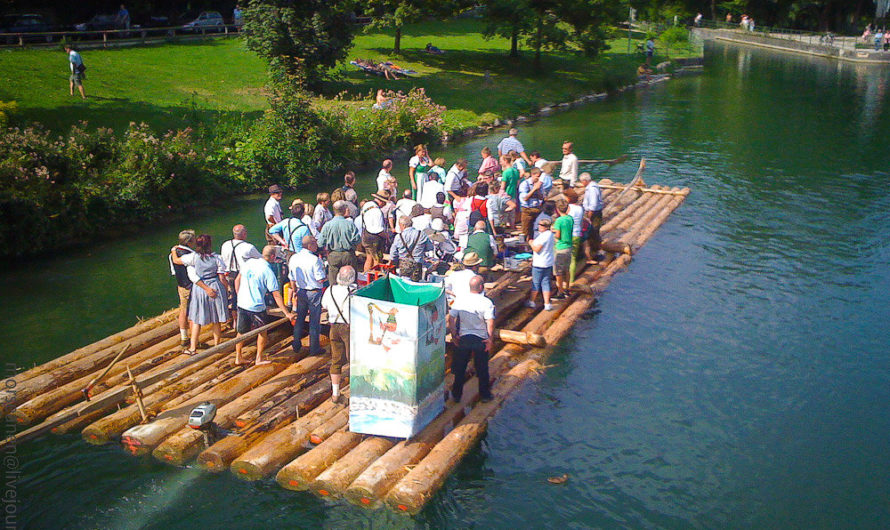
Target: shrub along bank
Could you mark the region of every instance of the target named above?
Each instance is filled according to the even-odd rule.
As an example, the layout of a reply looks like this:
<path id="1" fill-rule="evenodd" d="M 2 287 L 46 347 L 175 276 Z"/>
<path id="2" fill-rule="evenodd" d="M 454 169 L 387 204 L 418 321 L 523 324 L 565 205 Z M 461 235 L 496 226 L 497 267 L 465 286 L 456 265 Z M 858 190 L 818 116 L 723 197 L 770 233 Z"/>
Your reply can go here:
<path id="1" fill-rule="evenodd" d="M 0 137 L 0 256 L 16 256 L 32 254 L 88 240 L 104 227 L 149 222 L 226 195 L 263 188 L 272 180 L 295 187 L 314 179 L 325 179 L 349 162 L 359 163 L 412 142 L 435 142 L 440 135 L 443 108 L 435 104 L 418 88 L 385 109 L 367 109 L 359 113 L 339 110 L 311 111 L 305 96 L 288 83 L 275 86 L 270 109 L 253 124 L 227 128 L 219 127 L 215 134 L 199 134 L 191 128 L 156 135 L 146 123 L 132 124 L 120 135 L 107 128 L 92 129 L 85 123 L 74 126 L 62 137 L 37 125 L 9 128 Z"/>

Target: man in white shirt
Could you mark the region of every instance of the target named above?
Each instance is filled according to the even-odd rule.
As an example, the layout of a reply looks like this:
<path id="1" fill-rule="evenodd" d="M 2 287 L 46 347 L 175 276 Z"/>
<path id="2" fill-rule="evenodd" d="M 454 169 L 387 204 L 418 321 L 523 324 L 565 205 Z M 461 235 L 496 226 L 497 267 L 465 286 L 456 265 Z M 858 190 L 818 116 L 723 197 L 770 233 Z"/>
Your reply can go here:
<path id="1" fill-rule="evenodd" d="M 553 309 L 550 303 L 551 280 L 555 258 L 554 246 L 555 242 L 554 234 L 551 230 L 552 222 L 543 218 L 538 224 L 538 235 L 529 243 L 533 251 L 532 264 L 532 288 L 529 301 L 525 304 L 531 308 L 537 308 L 536 302 L 538 291 L 543 294 L 545 312 Z"/>
<path id="2" fill-rule="evenodd" d="M 364 272 L 370 271 L 380 262 L 385 246 L 385 218 L 381 208 L 387 203 L 389 197 L 381 192 L 372 194 L 373 200 L 365 203 L 360 216 L 361 222 L 361 238 L 366 257 Z"/>
<path id="3" fill-rule="evenodd" d="M 342 368 L 344 360 L 348 362 L 350 342 L 350 314 L 351 300 L 356 274 L 355 269 L 348 265 L 340 268 L 336 280 L 336 284 L 329 287 L 322 296 L 322 308 L 327 311 L 330 328 L 329 335 L 332 357 L 331 361 L 330 374 L 332 385 L 332 401 L 340 404 L 340 384 Z"/>
<path id="4" fill-rule="evenodd" d="M 574 186 L 576 181 L 578 178 L 578 161 L 577 157 L 573 152 L 573 142 L 565 142 L 562 146 L 563 158 L 561 164 L 559 177 L 563 180 L 568 182 L 569 186 Z"/>
<path id="5" fill-rule="evenodd" d="M 450 197 L 453 200 L 467 195 L 462 190 L 469 185 L 463 186 L 467 175 L 466 170 L 468 164 L 466 159 L 460 157 L 456 162 L 449 170 L 446 176 L 444 185 L 445 191 Z"/>
<path id="6" fill-rule="evenodd" d="M 396 223 L 395 224 L 395 232 L 398 233 L 401 231 L 398 224 L 398 219 L 403 216 L 411 217 L 413 208 L 418 202 L 412 199 L 412 194 L 411 190 L 407 189 L 403 191 L 403 197 L 396 202 L 394 213 Z"/>
<path id="7" fill-rule="evenodd" d="M 313 236 L 307 235 L 302 238 L 302 248 L 290 258 L 288 265 L 289 273 L 288 277 L 293 294 L 293 305 L 295 309 L 296 320 L 293 331 L 293 346 L 295 353 L 299 354 L 302 347 L 303 326 L 308 312 L 309 321 L 310 355 L 319 355 L 323 353 L 319 339 L 321 328 L 320 324 L 322 291 L 326 273 L 323 262 L 317 254 L 318 248 L 317 242 Z"/>
<path id="8" fill-rule="evenodd" d="M 479 384 L 480 401 L 486 402 L 492 399 L 488 366 L 489 356 L 493 350 L 493 343 L 495 308 L 493 302 L 482 294 L 484 281 L 480 275 L 474 275 L 469 281 L 469 292 L 457 296 L 448 313 L 447 324 L 456 349 L 452 359 L 451 368 L 454 379 L 451 391 L 451 399 L 455 402 L 461 402 L 467 363 L 472 355 Z"/>
<path id="9" fill-rule="evenodd" d="M 428 179 L 423 185 L 419 201 L 423 208 L 429 209 L 435 206 L 437 194 L 445 191 L 444 185 L 439 181 L 437 173 L 430 172 L 428 175 Z"/>
<path id="10" fill-rule="evenodd" d="M 71 73 L 69 79 L 69 89 L 70 95 L 74 96 L 74 87 L 77 86 L 82 99 L 86 99 L 84 86 L 83 85 L 83 80 L 85 77 L 82 56 L 69 45 L 66 45 L 64 49 L 68 55 Z"/>
<path id="11" fill-rule="evenodd" d="M 482 261 L 478 254 L 474 251 L 467 251 L 462 254 L 461 262 L 465 268 L 458 271 L 453 271 L 445 277 L 444 285 L 446 293 L 451 301 L 461 296 L 470 292 L 469 287 L 470 281 L 473 277 L 478 275 L 478 269 Z"/>
<path id="12" fill-rule="evenodd" d="M 262 255 L 254 245 L 246 241 L 247 235 L 247 231 L 244 225 L 239 224 L 232 227 L 233 239 L 224 242 L 221 247 L 221 258 L 226 268 L 226 273 L 230 289 L 229 296 L 230 308 L 235 318 L 237 306 L 237 293 L 234 289 L 234 280 L 240 270 L 248 259 L 257 259 L 262 258 Z"/>
<path id="13" fill-rule="evenodd" d="M 577 203 L 579 202 L 578 194 L 574 188 L 567 188 L 564 192 L 568 202 L 568 213 L 573 217 L 573 225 L 572 240 L 573 244 L 572 251 L 572 260 L 570 264 L 569 279 L 570 284 L 574 282 L 576 273 L 577 264 L 580 254 L 584 213 L 583 207 Z"/>
<path id="14" fill-rule="evenodd" d="M 269 244 L 276 244 L 275 240 L 269 232 L 270 228 L 282 220 L 282 212 L 280 202 L 283 195 L 282 188 L 276 184 L 269 187 L 268 191 L 270 196 L 264 206 L 264 219 L 266 223 L 266 228 L 265 233 L 266 239 Z"/>
<path id="15" fill-rule="evenodd" d="M 511 151 L 516 151 L 529 165 L 531 162 L 521 142 L 517 139 L 518 131 L 516 128 L 511 128 L 508 133 L 508 136 L 502 139 L 497 146 L 499 157 L 503 155 L 507 154 Z"/>
<path id="16" fill-rule="evenodd" d="M 391 159 L 387 159 L 382 162 L 382 166 L 379 172 L 376 180 L 377 184 L 377 191 L 387 190 L 392 194 L 397 193 L 397 181 L 391 174 L 391 170 L 393 166 L 393 163 Z"/>

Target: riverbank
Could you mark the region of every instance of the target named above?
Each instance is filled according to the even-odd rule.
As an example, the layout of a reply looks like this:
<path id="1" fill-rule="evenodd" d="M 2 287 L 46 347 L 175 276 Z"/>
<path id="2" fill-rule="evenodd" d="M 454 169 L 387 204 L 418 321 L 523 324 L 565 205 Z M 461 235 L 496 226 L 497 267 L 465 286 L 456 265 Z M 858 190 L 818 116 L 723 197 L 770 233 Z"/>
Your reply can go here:
<path id="1" fill-rule="evenodd" d="M 530 52 L 514 59 L 506 57 L 508 41 L 483 39 L 481 21 L 460 19 L 447 22 L 423 23 L 406 28 L 399 64 L 417 73 L 391 82 L 363 73 L 351 65 L 342 65 L 320 95 L 306 101 L 316 112 L 301 124 L 286 123 L 267 112 L 262 63 L 237 40 L 215 40 L 210 42 L 90 52 L 86 102 L 67 95 L 63 89 L 47 93 L 46 84 L 63 85 L 55 51 L 29 50 L 0 54 L 0 67 L 14 74 L 4 94 L 20 94 L 15 122 L 22 127 L 36 117 L 49 128 L 11 127 L 0 144 L 0 170 L 6 183 L 0 194 L 4 230 L 0 234 L 0 256 L 25 256 L 68 247 L 98 237 L 110 237 L 106 226 L 143 225 L 181 214 L 221 197 L 264 189 L 272 180 L 293 188 L 330 183 L 346 170 L 403 153 L 414 143 L 438 144 L 597 99 L 632 85 L 641 58 L 618 50 L 633 49 L 626 38 L 612 40 L 612 48 L 593 61 L 571 52 L 545 53 L 542 68 L 533 69 Z M 393 36 L 384 32 L 359 36 L 351 56 L 381 61 Z M 409 103 L 380 112 L 371 108 L 369 99 L 377 87 L 409 93 Z M 117 124 L 129 119 L 144 119 L 145 126 L 128 121 L 124 131 L 95 126 Z M 447 52 L 431 56 L 422 49 L 431 40 Z"/>
<path id="2" fill-rule="evenodd" d="M 877 64 L 890 64 L 890 53 L 876 50 L 858 48 L 854 49 L 846 49 L 834 45 L 808 42 L 781 37 L 773 37 L 766 33 L 753 33 L 737 29 L 724 29 L 692 28 L 692 33 L 704 40 L 715 40 L 753 46 L 792 53 L 821 57 L 856 63 Z"/>

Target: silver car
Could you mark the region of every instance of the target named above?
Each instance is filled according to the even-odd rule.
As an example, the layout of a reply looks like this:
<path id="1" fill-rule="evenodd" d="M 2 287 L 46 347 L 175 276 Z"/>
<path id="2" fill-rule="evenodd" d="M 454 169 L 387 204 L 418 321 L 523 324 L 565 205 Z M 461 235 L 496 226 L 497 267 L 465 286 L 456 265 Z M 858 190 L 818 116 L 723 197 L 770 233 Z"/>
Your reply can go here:
<path id="1" fill-rule="evenodd" d="M 222 15 L 216 11 L 202 11 L 195 20 L 183 25 L 183 30 L 188 31 L 197 31 L 204 30 L 221 31 L 225 25 Z"/>

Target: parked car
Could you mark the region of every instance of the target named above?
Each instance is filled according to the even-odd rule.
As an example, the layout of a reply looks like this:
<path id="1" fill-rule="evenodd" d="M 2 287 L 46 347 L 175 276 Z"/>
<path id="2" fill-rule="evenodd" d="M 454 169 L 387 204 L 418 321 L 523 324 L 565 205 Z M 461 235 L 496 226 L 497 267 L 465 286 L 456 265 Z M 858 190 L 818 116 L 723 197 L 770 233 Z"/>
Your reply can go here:
<path id="1" fill-rule="evenodd" d="M 116 15 L 110 14 L 97 14 L 88 21 L 84 23 L 76 24 L 74 28 L 78 31 L 98 31 L 122 29 L 122 27 L 118 22 Z"/>
<path id="2" fill-rule="evenodd" d="M 188 31 L 197 31 L 204 30 L 221 31 L 225 25 L 222 15 L 216 11 L 205 11 L 200 13 L 196 19 L 183 25 L 183 30 Z"/>
<path id="3" fill-rule="evenodd" d="M 10 14 L 3 16 L 0 20 L 0 33 L 41 33 L 52 32 L 57 28 L 45 17 L 39 14 Z M 48 35 L 43 36 L 33 36 L 25 40 L 44 40 L 47 42 L 52 42 L 54 36 Z M 19 36 L 9 35 L 5 37 L 6 43 L 12 44 L 18 42 Z"/>

